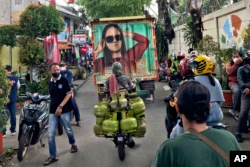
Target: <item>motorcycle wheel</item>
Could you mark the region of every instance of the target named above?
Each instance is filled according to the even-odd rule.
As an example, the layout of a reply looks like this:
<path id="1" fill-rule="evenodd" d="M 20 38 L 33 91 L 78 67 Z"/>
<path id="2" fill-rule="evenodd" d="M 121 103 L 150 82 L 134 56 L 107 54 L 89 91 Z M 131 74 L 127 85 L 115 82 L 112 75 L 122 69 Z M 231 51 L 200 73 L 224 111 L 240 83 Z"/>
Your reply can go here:
<path id="1" fill-rule="evenodd" d="M 18 150 L 17 153 L 17 159 L 20 161 L 22 161 L 26 154 L 29 146 L 30 136 L 29 134 L 25 134 L 27 135 L 23 135 L 20 137 Z"/>
<path id="2" fill-rule="evenodd" d="M 121 161 L 123 161 L 125 157 L 125 147 L 124 142 L 120 143 L 118 145 L 118 154 Z"/>
<path id="3" fill-rule="evenodd" d="M 128 140 L 127 145 L 129 148 L 133 148 L 135 145 L 135 143 L 133 139 L 132 138 L 132 137 Z"/>

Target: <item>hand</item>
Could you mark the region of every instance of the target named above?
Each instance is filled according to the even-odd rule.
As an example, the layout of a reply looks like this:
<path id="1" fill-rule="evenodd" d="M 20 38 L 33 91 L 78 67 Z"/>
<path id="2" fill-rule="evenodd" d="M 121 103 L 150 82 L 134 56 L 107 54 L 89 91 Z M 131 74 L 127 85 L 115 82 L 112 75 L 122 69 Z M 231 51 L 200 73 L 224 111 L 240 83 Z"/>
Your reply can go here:
<path id="1" fill-rule="evenodd" d="M 242 62 L 242 58 L 240 56 L 236 61 L 236 62 L 234 63 L 239 64 Z"/>
<path id="2" fill-rule="evenodd" d="M 97 54 L 101 52 L 101 50 L 102 52 L 105 47 L 105 40 L 100 40 L 97 47 L 95 51 L 92 52 L 95 54 Z"/>
<path id="3" fill-rule="evenodd" d="M 57 116 L 61 115 L 62 111 L 62 108 L 60 107 L 58 107 L 55 113 L 56 117 Z"/>
<path id="4" fill-rule="evenodd" d="M 249 88 L 245 88 L 243 92 L 243 93 L 248 94 L 250 93 L 250 89 Z"/>
<path id="5" fill-rule="evenodd" d="M 9 81 L 9 85 L 13 86 L 14 82 L 15 81 Z"/>

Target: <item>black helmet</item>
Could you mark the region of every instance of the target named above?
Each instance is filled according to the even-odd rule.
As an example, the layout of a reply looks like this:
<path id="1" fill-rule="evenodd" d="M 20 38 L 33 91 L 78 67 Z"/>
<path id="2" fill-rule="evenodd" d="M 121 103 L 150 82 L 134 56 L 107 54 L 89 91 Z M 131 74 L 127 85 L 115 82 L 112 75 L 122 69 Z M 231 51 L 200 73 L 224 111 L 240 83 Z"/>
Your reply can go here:
<path id="1" fill-rule="evenodd" d="M 12 66 L 10 65 L 6 65 L 5 68 L 7 71 L 11 71 L 12 70 Z"/>
<path id="2" fill-rule="evenodd" d="M 189 55 L 194 49 L 193 48 L 189 48 L 188 51 Z"/>

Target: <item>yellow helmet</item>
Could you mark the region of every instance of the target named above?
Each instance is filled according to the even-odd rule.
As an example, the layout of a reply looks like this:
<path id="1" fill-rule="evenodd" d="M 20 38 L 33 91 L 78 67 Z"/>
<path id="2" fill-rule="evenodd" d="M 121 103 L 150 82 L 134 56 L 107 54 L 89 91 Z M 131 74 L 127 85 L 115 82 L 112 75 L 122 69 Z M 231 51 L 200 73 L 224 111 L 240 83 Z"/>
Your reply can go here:
<path id="1" fill-rule="evenodd" d="M 202 55 L 198 55 L 194 60 L 193 64 L 192 62 L 192 67 L 193 71 L 196 76 L 204 74 L 211 73 L 213 69 L 213 63 L 211 59 L 212 58 L 207 57 L 209 56 Z"/>

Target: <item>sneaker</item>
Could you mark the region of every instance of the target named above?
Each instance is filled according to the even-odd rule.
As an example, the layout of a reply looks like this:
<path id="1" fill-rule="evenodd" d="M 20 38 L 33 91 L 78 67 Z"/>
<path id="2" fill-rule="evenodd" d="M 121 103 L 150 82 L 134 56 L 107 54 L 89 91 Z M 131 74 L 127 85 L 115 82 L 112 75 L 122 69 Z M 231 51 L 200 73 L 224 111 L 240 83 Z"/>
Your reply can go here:
<path id="1" fill-rule="evenodd" d="M 10 133 L 12 134 L 10 135 L 14 136 L 16 133 L 16 131 Z"/>
<path id="2" fill-rule="evenodd" d="M 3 136 L 3 138 L 6 138 L 6 132 L 2 132 Z"/>
<path id="3" fill-rule="evenodd" d="M 74 153 L 78 151 L 77 145 L 73 144 L 72 143 L 71 152 L 72 153 Z"/>
<path id="4" fill-rule="evenodd" d="M 235 136 L 237 141 L 240 143 L 244 142 L 243 141 L 242 135 L 240 134 L 236 134 Z"/>

